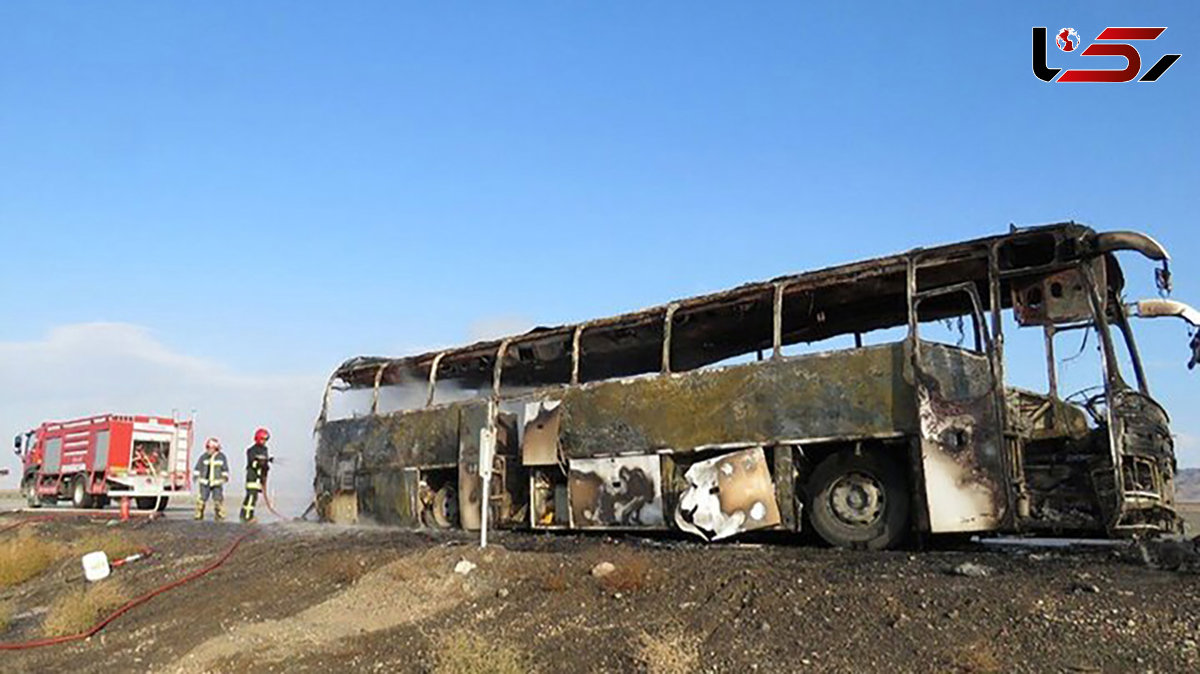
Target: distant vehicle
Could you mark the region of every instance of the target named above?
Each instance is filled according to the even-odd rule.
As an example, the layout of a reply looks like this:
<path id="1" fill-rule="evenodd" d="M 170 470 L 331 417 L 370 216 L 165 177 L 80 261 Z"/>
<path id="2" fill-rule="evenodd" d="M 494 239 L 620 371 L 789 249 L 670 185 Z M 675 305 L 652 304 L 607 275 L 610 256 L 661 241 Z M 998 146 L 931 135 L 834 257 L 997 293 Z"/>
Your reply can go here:
<path id="1" fill-rule="evenodd" d="M 331 376 L 319 422 L 316 464 L 317 511 L 325 520 L 344 521 L 363 516 L 401 526 L 486 528 L 683 530 L 713 541 L 753 529 L 813 530 L 831 545 L 872 548 L 895 547 L 909 536 L 992 532 L 1113 537 L 1175 532 L 1181 524 L 1174 505 L 1175 453 L 1167 413 L 1151 395 L 1132 327 L 1134 318 L 1179 317 L 1196 329 L 1200 313 L 1166 297 L 1171 288 L 1168 252 L 1150 237 L 1136 232 L 1099 233 L 1077 223 L 1060 223 L 771 279 L 635 312 L 400 359 L 361 357 L 344 362 Z M 1129 251 L 1160 265 L 1155 276 L 1162 298 L 1127 303 L 1118 252 Z M 1008 370 L 1044 374 L 1045 388 L 1025 390 L 1007 382 Z M 349 415 L 332 413 L 334 395 L 362 404 Z M 1189 368 L 1200 359 L 1200 338 L 1191 339 Z M 822 352 L 787 353 L 800 344 L 813 344 Z M 536 287 L 521 290 L 536 301 Z"/>
<path id="2" fill-rule="evenodd" d="M 68 499 L 75 508 L 102 508 L 113 499 L 131 497 L 142 510 L 165 509 L 170 495 L 190 491 L 190 457 L 193 421 L 163 417 L 107 414 L 62 422 L 47 422 L 15 438 L 15 451 L 22 461 L 22 493 L 31 508 Z"/>

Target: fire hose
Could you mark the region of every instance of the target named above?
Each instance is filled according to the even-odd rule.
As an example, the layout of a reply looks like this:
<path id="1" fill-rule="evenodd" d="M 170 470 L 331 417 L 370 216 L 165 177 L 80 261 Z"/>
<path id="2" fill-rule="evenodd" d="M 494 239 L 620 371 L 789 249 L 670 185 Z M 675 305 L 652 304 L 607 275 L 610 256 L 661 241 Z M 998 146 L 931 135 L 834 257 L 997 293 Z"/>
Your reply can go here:
<path id="1" fill-rule="evenodd" d="M 262 495 L 263 500 L 269 512 L 281 520 L 287 521 L 287 518 L 281 514 L 274 508 L 270 498 L 268 497 L 265 482 L 264 484 L 264 489 Z"/>
<path id="2" fill-rule="evenodd" d="M 60 512 L 29 516 L 10 524 L 0 527 L 0 534 L 20 527 L 26 524 L 53 520 L 58 518 L 73 517 L 83 517 L 95 519 L 111 519 L 124 518 L 119 512 L 107 512 L 97 511 L 95 512 Z M 145 517 L 149 521 L 158 517 L 162 514 L 156 511 L 147 513 L 131 513 L 131 516 Z"/>
<path id="3" fill-rule="evenodd" d="M 205 566 L 148 592 L 126 603 L 105 617 L 88 629 L 79 633 L 22 642 L 12 642 L 0 643 L 0 651 L 24 650 L 86 639 L 94 635 L 120 616 L 159 595 L 204 576 L 223 565 L 244 541 L 256 532 L 252 530 L 238 536 L 218 557 Z M 14 528 L 25 522 L 21 522 L 3 530 Z"/>
<path id="4" fill-rule="evenodd" d="M 41 521 L 47 521 L 53 519 L 56 515 L 44 515 L 40 516 L 26 518 L 0 528 L 0 534 L 20 527 L 26 524 Z"/>
<path id="5" fill-rule="evenodd" d="M 262 480 L 263 489 L 261 494 L 263 501 L 269 512 L 282 521 L 286 521 L 288 519 L 277 511 L 274 507 L 271 500 L 268 495 L 267 487 L 268 487 L 267 475 L 264 473 Z"/>

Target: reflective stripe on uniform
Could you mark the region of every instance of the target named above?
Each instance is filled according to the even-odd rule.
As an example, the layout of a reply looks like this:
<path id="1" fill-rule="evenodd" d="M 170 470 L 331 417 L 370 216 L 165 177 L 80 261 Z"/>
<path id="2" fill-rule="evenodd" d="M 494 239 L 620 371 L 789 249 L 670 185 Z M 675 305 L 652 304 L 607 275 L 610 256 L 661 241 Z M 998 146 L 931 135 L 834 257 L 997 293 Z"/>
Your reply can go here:
<path id="1" fill-rule="evenodd" d="M 256 503 L 259 491 L 254 489 L 247 489 L 241 512 L 241 519 L 246 522 L 254 521 L 254 516 Z"/>
<path id="2" fill-rule="evenodd" d="M 204 461 L 207 466 L 207 477 L 206 484 L 214 484 L 218 478 L 216 474 L 218 468 L 222 469 L 223 472 L 225 462 L 218 455 L 211 455 Z"/>
<path id="3" fill-rule="evenodd" d="M 228 481 L 228 466 L 222 454 L 206 454 L 198 461 L 196 469 L 192 472 L 197 483 L 206 486 L 219 486 Z"/>

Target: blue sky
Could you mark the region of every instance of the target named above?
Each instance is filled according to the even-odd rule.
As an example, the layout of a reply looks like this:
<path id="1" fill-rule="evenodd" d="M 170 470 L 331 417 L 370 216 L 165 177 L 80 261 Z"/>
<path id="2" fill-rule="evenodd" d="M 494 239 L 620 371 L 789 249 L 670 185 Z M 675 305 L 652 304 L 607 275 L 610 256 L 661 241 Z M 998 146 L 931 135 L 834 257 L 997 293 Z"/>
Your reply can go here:
<path id="1" fill-rule="evenodd" d="M 759 278 L 1002 231 L 1009 225 L 1077 219 L 1104 229 L 1140 228 L 1159 238 L 1176 256 L 1177 297 L 1200 305 L 1197 111 L 1200 11 L 1195 3 L 754 3 L 614 2 L 409 3 L 390 2 L 54 3 L 36 1 L 0 4 L 0 221 L 6 260 L 0 267 L 0 342 L 35 343 L 60 326 L 99 322 L 137 325 L 173 352 L 261 377 L 323 375 L 351 354 L 398 352 L 467 340 L 492 325 L 554 324 L 614 313 Z M 1164 52 L 1184 55 L 1156 84 L 1048 85 L 1030 74 L 1030 28 L 1074 26 L 1087 41 L 1108 25 L 1169 26 L 1161 39 L 1141 45 L 1146 67 Z M 1200 436 L 1181 324 L 1144 328 L 1151 377 L 1185 433 Z M 1129 258 L 1132 294 L 1150 294 L 1151 265 Z M 1085 65 L 1051 47 L 1051 66 Z M 1091 65 L 1116 68 L 1121 60 L 1098 57 Z"/>

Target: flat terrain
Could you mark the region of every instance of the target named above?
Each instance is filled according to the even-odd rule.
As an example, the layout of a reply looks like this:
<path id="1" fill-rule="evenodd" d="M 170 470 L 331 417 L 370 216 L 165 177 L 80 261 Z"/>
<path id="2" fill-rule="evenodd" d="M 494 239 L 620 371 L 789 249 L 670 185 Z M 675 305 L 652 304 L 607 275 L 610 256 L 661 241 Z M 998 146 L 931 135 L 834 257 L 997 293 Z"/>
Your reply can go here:
<path id="1" fill-rule="evenodd" d="M 1194 537 L 1200 534 L 1200 503 L 1184 503 L 1179 505 L 1179 510 L 1185 521 L 1187 536 Z"/>
<path id="2" fill-rule="evenodd" d="M 34 578 L 0 589 L 10 619 L 0 641 L 17 642 L 38 637 L 62 606 L 55 599 L 82 589 L 78 541 L 94 546 L 109 539 L 154 549 L 152 557 L 117 568 L 106 582 L 130 599 L 206 565 L 240 536 L 250 535 L 223 566 L 122 615 L 91 640 L 3 654 L 4 671 L 307 672 L 352 671 L 671 671 L 1182 672 L 1200 668 L 1200 568 L 1190 544 L 1048 548 L 1004 546 L 877 553 L 853 552 L 790 544 L 732 544 L 708 546 L 687 541 L 499 532 L 485 551 L 471 537 L 299 523 L 251 525 L 195 523 L 180 511 L 156 521 L 123 523 L 75 517 L 28 523 L 0 534 L 0 542 L 40 540 L 71 550 Z M 607 577 L 591 574 L 602 561 L 614 565 Z M 28 516 L 0 515 L 0 529 Z"/>

